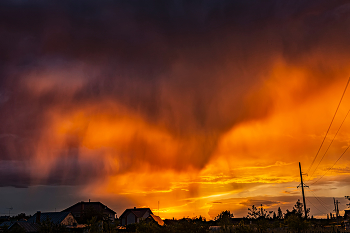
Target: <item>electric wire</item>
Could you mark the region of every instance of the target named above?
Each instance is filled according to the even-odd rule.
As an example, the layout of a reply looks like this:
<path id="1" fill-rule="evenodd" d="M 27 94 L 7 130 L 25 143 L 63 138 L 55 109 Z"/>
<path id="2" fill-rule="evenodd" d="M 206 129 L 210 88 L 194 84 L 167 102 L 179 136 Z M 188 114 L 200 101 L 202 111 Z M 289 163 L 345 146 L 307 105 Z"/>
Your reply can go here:
<path id="1" fill-rule="evenodd" d="M 314 196 L 315 198 L 326 211 L 328 211 L 328 208 L 325 207 L 323 203 L 322 205 L 322 203 L 318 197 Z"/>
<path id="2" fill-rule="evenodd" d="M 331 127 L 337 113 L 340 105 L 342 101 L 348 86 L 349 82 L 350 82 L 350 78 L 349 78 L 344 91 L 342 95 L 339 103 L 336 110 L 331 122 L 326 133 L 320 146 L 310 166 L 307 172 L 308 174 L 317 157 L 321 149 L 326 138 Z"/>
<path id="3" fill-rule="evenodd" d="M 323 214 L 327 214 L 326 213 L 320 210 L 311 202 L 309 198 L 306 197 L 306 198 L 311 205 L 317 210 L 321 213 Z"/>
<path id="4" fill-rule="evenodd" d="M 307 191 L 310 191 L 315 198 L 316 199 L 317 199 L 324 208 L 328 211 L 328 209 L 324 206 L 327 205 L 326 203 L 321 200 L 321 199 L 317 197 L 315 193 L 310 189 Z"/>
<path id="5" fill-rule="evenodd" d="M 312 177 L 312 176 L 315 172 L 319 166 L 325 156 L 326 155 L 334 140 L 341 128 L 347 117 L 350 112 L 350 109 L 349 109 L 345 117 L 337 131 L 332 140 L 327 149 L 323 155 L 321 159 L 311 175 L 308 177 Z"/>
<path id="6" fill-rule="evenodd" d="M 349 145 L 341 155 L 331 167 L 327 170 L 326 171 L 323 175 L 314 182 L 310 185 L 312 185 L 315 184 L 326 175 L 328 171 L 332 169 L 334 166 L 342 157 L 347 151 L 349 149 L 350 145 Z"/>

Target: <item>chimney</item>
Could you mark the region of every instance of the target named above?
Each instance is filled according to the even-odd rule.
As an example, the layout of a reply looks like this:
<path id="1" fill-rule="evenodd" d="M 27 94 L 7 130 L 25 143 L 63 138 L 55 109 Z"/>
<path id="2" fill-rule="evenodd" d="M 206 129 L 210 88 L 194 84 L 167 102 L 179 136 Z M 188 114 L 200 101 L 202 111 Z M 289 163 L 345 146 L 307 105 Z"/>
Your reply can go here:
<path id="1" fill-rule="evenodd" d="M 136 207 L 133 208 L 136 209 Z"/>
<path id="2" fill-rule="evenodd" d="M 36 223 L 39 224 L 41 223 L 40 219 L 41 215 L 41 211 L 37 211 L 36 216 Z"/>
<path id="3" fill-rule="evenodd" d="M 90 198 L 89 201 L 90 203 Z"/>

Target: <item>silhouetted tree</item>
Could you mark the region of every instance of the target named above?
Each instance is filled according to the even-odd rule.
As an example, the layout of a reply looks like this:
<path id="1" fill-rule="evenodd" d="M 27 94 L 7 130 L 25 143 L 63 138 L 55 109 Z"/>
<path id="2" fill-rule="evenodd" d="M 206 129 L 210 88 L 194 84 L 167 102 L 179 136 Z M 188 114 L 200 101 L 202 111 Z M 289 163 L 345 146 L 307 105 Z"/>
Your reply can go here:
<path id="1" fill-rule="evenodd" d="M 95 219 L 95 221 L 102 221 L 106 219 L 106 217 L 103 213 L 102 211 L 98 211 L 97 209 L 91 207 L 87 207 L 89 208 L 86 208 L 83 214 L 79 223 L 85 223 L 85 224 L 92 220 L 94 217 Z"/>
<path id="2" fill-rule="evenodd" d="M 296 214 L 300 215 L 301 216 L 302 216 L 303 210 L 303 203 L 300 202 L 300 200 L 299 198 L 294 206 L 295 211 L 296 209 Z"/>
<path id="3" fill-rule="evenodd" d="M 241 220 L 239 224 L 236 227 L 234 232 L 239 233 L 250 233 L 251 231 L 250 227 L 245 225 L 243 220 Z"/>
<path id="4" fill-rule="evenodd" d="M 129 224 L 127 225 L 126 226 L 126 231 L 129 232 L 136 232 L 136 228 L 137 224 Z"/>
<path id="5" fill-rule="evenodd" d="M 307 229 L 308 227 L 308 222 L 297 214 L 292 214 L 288 216 L 287 216 L 284 221 L 288 228 L 293 231 L 298 233 L 302 231 Z"/>
<path id="6" fill-rule="evenodd" d="M 217 224 L 220 225 L 224 231 L 226 231 L 233 225 L 231 219 L 234 217 L 233 214 L 231 214 L 229 210 L 226 210 L 220 213 L 220 214 L 216 216 L 214 220 L 219 223 Z"/>
<path id="7" fill-rule="evenodd" d="M 136 224 L 136 232 L 139 233 L 160 233 L 164 232 L 164 231 L 161 226 L 160 227 L 157 223 L 151 222 L 141 221 L 140 223 Z"/>
<path id="8" fill-rule="evenodd" d="M 281 209 L 279 206 L 278 211 L 277 218 L 279 219 L 283 219 L 283 214 Z"/>
<path id="9" fill-rule="evenodd" d="M 219 214 L 216 216 L 214 220 L 217 221 L 218 221 L 221 222 L 219 221 L 229 224 L 231 224 L 231 219 L 234 217 L 233 214 L 231 214 L 229 210 L 224 210 L 226 211 L 223 211 Z"/>
<path id="10" fill-rule="evenodd" d="M 307 221 L 303 219 L 303 203 L 301 203 L 299 199 L 298 200 L 294 206 L 292 211 L 289 211 L 288 208 L 284 218 L 285 219 L 285 223 L 288 227 L 289 229 L 294 231 L 296 232 L 300 232 L 307 229 L 309 224 L 308 223 Z M 307 214 L 309 213 L 310 209 L 307 209 Z"/>
<path id="11" fill-rule="evenodd" d="M 260 212 L 260 216 L 258 217 L 263 218 L 270 218 L 270 214 L 274 211 L 268 211 L 263 208 L 262 203 L 261 205 Z"/>
<path id="12" fill-rule="evenodd" d="M 3 227 L 5 228 L 0 229 L 0 232 L 5 233 L 24 233 L 26 232 L 25 229 L 24 229 L 21 227 L 17 225 L 13 226 L 12 225 L 11 229 L 8 229 L 9 226 Z"/>
<path id="13" fill-rule="evenodd" d="M 98 221 L 96 216 L 94 216 L 89 220 L 87 220 L 87 225 L 88 233 L 97 233 L 102 232 L 102 228 L 101 226 L 102 222 Z"/>
<path id="14" fill-rule="evenodd" d="M 270 227 L 269 224 L 268 219 L 273 211 L 269 211 L 269 212 L 264 209 L 262 205 L 261 204 L 261 208 L 257 209 L 253 204 L 252 208 L 248 208 L 248 218 L 253 219 L 256 225 L 258 232 L 264 232 Z"/>
<path id="15" fill-rule="evenodd" d="M 273 211 L 272 219 L 275 219 L 273 220 L 277 219 L 277 216 L 275 211 Z"/>
<path id="16" fill-rule="evenodd" d="M 60 224 L 56 224 L 52 222 L 50 218 L 47 218 L 47 219 L 41 222 L 41 227 L 40 225 L 39 232 L 42 233 L 53 233 L 68 232 L 68 231 L 64 225 Z"/>
<path id="17" fill-rule="evenodd" d="M 26 220 L 29 219 L 29 216 L 26 216 L 25 213 L 21 213 L 16 216 L 12 217 L 14 219 L 18 221 L 22 220 Z"/>
<path id="18" fill-rule="evenodd" d="M 173 222 L 171 223 L 173 224 L 165 225 L 167 226 L 160 228 L 163 230 L 160 232 L 169 233 L 176 233 L 180 232 L 193 233 L 204 233 L 208 232 L 209 228 L 209 225 L 204 221 L 200 222 L 197 218 L 195 219 L 184 218 Z"/>
<path id="19" fill-rule="evenodd" d="M 251 219 L 265 218 L 269 218 L 271 213 L 274 211 L 266 211 L 261 204 L 261 207 L 259 209 L 254 206 L 256 205 L 253 205 L 252 208 L 248 208 L 248 215 L 247 217 Z"/>
<path id="20" fill-rule="evenodd" d="M 259 212 L 260 212 L 255 206 L 254 204 L 252 207 L 253 208 L 248 208 L 248 215 L 247 217 L 251 219 L 256 219 L 260 216 Z"/>
<path id="21" fill-rule="evenodd" d="M 119 223 L 119 221 L 115 220 L 117 221 L 112 222 L 111 220 L 107 219 L 103 221 L 103 232 L 108 233 L 112 233 L 117 231 L 117 227 Z"/>

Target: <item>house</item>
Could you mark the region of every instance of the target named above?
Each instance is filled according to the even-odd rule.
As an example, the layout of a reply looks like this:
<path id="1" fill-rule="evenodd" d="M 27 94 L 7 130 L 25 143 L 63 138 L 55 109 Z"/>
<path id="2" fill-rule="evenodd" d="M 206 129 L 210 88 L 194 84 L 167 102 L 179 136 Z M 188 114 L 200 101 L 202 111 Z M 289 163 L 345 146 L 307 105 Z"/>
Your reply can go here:
<path id="1" fill-rule="evenodd" d="M 35 223 L 40 224 L 44 222 L 45 221 L 51 221 L 53 224 L 60 225 L 70 226 L 78 224 L 77 223 L 77 222 L 73 215 L 69 212 L 46 212 L 42 213 L 39 211 L 35 214 L 30 218 L 29 218 L 27 222 L 31 223 Z"/>
<path id="2" fill-rule="evenodd" d="M 39 232 L 40 225 L 35 223 L 31 223 L 24 220 L 25 221 L 7 221 L 0 224 L 0 232 L 9 230 L 11 232 L 22 232 L 35 233 Z"/>
<path id="3" fill-rule="evenodd" d="M 36 223 L 33 223 L 25 221 L 16 221 L 18 222 L 14 222 L 11 226 L 9 226 L 8 230 L 11 232 L 19 232 L 34 233 L 38 233 L 40 230 L 40 225 Z"/>
<path id="4" fill-rule="evenodd" d="M 102 219 L 106 217 L 108 217 L 109 220 L 114 221 L 116 218 L 116 212 L 109 208 L 105 205 L 100 202 L 90 202 L 90 199 L 88 203 L 83 201 L 79 202 L 68 208 L 62 211 L 63 212 L 71 212 L 72 214 L 78 222 L 82 223 L 83 222 L 91 217 L 95 216 Z"/>
<path id="5" fill-rule="evenodd" d="M 4 232 L 3 231 L 8 229 L 15 221 L 5 221 L 1 223 L 0 226 L 0 232 Z"/>
<path id="6" fill-rule="evenodd" d="M 150 208 L 138 208 L 134 207 L 133 209 L 126 209 L 120 217 L 121 225 L 125 226 L 126 225 L 140 222 L 140 220 L 144 220 L 150 216 L 151 214 L 153 215 L 152 210 L 151 212 Z"/>
<path id="7" fill-rule="evenodd" d="M 0 226 L 1 227 L 6 227 L 4 226 L 8 227 L 14 223 L 16 221 L 5 221 L 1 223 Z"/>

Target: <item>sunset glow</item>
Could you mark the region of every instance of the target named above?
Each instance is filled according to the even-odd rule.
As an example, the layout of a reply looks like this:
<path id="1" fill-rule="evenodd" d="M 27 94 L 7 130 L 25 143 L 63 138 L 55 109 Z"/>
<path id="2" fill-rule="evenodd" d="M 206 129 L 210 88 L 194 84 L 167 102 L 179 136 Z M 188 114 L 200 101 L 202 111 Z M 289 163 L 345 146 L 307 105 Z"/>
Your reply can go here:
<path id="1" fill-rule="evenodd" d="M 287 7 L 272 0 L 261 8 L 259 1 L 254 1 L 256 6 L 240 5 L 223 1 L 223 11 L 214 3 L 194 7 L 173 5 L 145 8 L 131 4 L 86 3 L 86 11 L 76 9 L 74 5 L 55 3 L 57 10 L 39 1 L 26 10 L 28 19 L 15 19 L 22 7 L 7 3 L 0 10 L 2 54 L 0 97 L 0 165 L 1 169 L 0 190 L 10 187 L 21 188 L 36 196 L 39 191 L 27 191 L 41 187 L 68 187 L 78 189 L 69 193 L 71 202 L 42 207 L 50 209 L 67 206 L 82 199 L 103 200 L 120 215 L 126 207 L 149 207 L 163 219 L 201 216 L 213 220 L 222 210 L 230 210 L 236 218 L 246 216 L 248 207 L 261 204 L 268 210 L 291 209 L 297 199 L 301 199 L 299 168 L 300 161 L 309 188 L 306 193 L 312 216 L 324 217 L 333 210 L 333 196 L 341 200 L 341 213 L 346 207 L 344 196 L 350 195 L 350 150 L 338 159 L 350 144 L 350 119 L 345 119 L 341 129 L 336 133 L 350 108 L 350 89 L 346 92 L 333 123 L 313 166 L 309 169 L 330 124 L 350 75 L 349 29 L 350 23 L 349 5 L 312 1 L 305 5 L 299 2 Z M 0 200 L 2 210 L 15 203 L 10 194 Z M 316 196 L 328 204 L 324 208 L 317 202 Z M 158 14 L 168 20 L 160 21 Z M 37 211 L 26 206 L 27 211 Z"/>

